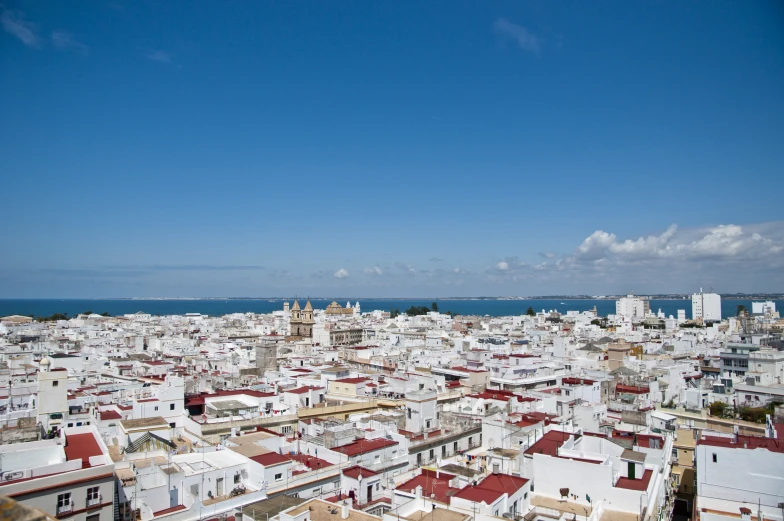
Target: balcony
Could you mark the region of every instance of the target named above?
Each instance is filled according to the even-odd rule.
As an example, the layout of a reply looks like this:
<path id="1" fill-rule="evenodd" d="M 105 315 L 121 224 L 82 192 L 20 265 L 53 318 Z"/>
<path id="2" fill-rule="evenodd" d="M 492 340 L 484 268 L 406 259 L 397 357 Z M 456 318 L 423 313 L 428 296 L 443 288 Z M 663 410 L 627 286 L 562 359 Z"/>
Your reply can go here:
<path id="1" fill-rule="evenodd" d="M 86 503 L 88 508 L 100 504 L 100 497 L 95 497 L 97 498 L 88 498 Z"/>
<path id="2" fill-rule="evenodd" d="M 64 514 L 69 513 L 73 510 L 73 506 L 69 503 L 70 504 L 62 505 L 58 505 L 56 511 L 56 512 L 58 516 Z"/>

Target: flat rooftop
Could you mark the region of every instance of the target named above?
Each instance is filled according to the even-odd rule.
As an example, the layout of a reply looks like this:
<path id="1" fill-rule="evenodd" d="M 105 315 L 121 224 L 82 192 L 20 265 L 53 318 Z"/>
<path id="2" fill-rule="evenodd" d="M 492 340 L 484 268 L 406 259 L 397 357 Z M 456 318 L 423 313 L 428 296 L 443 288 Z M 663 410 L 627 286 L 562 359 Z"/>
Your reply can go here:
<path id="1" fill-rule="evenodd" d="M 470 515 L 465 514 L 444 508 L 436 508 L 429 512 L 424 512 L 420 510 L 416 511 L 404 518 L 410 521 L 463 521 L 471 518 Z"/>
<path id="2" fill-rule="evenodd" d="M 228 400 L 213 401 L 208 403 L 208 406 L 220 411 L 227 410 L 235 410 L 256 407 L 256 406 L 249 405 L 239 400 L 233 399 Z"/>
<path id="3" fill-rule="evenodd" d="M 280 512 L 304 503 L 305 499 L 283 495 L 268 499 L 243 506 L 243 514 L 252 518 L 256 521 L 267 521 L 271 518 L 278 515 Z"/>
<path id="4" fill-rule="evenodd" d="M 311 521 L 335 521 L 336 517 L 340 520 L 341 505 L 337 505 L 323 500 L 315 499 L 311 500 L 286 513 L 292 516 L 296 516 L 310 509 L 309 516 Z M 379 521 L 379 517 L 374 516 L 355 510 L 349 510 L 349 514 L 347 519 L 354 521 Z M 337 515 L 331 512 L 337 509 Z M 447 521 L 446 519 L 442 520 L 439 517 L 439 521 Z"/>
<path id="5" fill-rule="evenodd" d="M 167 423 L 164 418 L 160 417 L 154 417 L 134 419 L 125 420 L 119 421 L 122 427 L 127 430 L 163 427 L 169 427 L 168 421 Z"/>

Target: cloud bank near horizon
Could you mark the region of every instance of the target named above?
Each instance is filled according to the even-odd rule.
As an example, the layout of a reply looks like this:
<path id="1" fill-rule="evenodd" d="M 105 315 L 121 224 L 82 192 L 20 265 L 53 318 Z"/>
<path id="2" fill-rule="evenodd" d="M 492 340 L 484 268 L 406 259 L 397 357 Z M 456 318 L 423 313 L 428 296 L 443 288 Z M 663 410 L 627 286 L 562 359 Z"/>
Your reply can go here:
<path id="1" fill-rule="evenodd" d="M 314 267 L 315 271 L 272 262 L 268 259 L 238 259 L 236 264 L 205 263 L 201 264 L 146 264 L 122 266 L 77 266 L 3 270 L 0 274 L 5 298 L 62 296 L 85 297 L 154 296 L 261 296 L 285 294 L 350 294 L 358 296 L 467 296 L 567 294 L 614 294 L 632 291 L 652 293 L 687 292 L 703 287 L 722 292 L 778 292 L 784 290 L 784 221 L 747 225 L 724 224 L 713 226 L 682 228 L 674 224 L 656 233 L 622 238 L 610 230 L 595 230 L 564 253 L 524 251 L 528 245 L 519 244 L 516 251 L 482 259 L 468 249 L 465 256 L 458 259 L 440 256 L 435 269 L 431 254 L 423 258 L 367 263 L 353 262 L 348 258 L 340 268 Z"/>

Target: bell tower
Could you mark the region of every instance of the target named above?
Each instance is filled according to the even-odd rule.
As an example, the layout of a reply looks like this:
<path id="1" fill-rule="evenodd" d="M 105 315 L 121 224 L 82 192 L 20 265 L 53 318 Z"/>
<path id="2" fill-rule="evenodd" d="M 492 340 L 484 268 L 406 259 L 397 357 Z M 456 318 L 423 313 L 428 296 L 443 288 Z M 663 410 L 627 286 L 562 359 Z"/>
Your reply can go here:
<path id="1" fill-rule="evenodd" d="M 290 324 L 290 335 L 295 336 L 301 336 L 302 322 L 301 309 L 299 305 L 298 300 L 295 300 L 293 306 L 291 307 Z"/>
<path id="2" fill-rule="evenodd" d="M 302 318 L 302 336 L 308 337 L 312 337 L 312 332 L 314 323 L 313 312 L 313 308 L 309 299 L 308 299 L 304 308 Z"/>

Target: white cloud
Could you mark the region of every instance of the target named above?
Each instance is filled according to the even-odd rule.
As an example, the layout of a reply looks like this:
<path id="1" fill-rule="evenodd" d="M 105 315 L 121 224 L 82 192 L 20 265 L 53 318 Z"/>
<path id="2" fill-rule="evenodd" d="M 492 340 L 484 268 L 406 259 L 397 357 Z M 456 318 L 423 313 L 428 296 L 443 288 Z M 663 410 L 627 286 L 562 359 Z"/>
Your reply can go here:
<path id="1" fill-rule="evenodd" d="M 37 33 L 35 25 L 25 20 L 22 12 L 4 9 L 0 15 L 0 21 L 5 31 L 13 35 L 29 47 L 40 47 L 41 41 Z"/>
<path id="2" fill-rule="evenodd" d="M 151 60 L 163 63 L 171 63 L 174 57 L 174 55 L 166 51 L 162 50 L 156 50 L 149 53 L 146 57 Z"/>
<path id="3" fill-rule="evenodd" d="M 378 266 L 374 266 L 372 267 L 363 268 L 365 269 L 363 271 L 365 274 L 376 275 L 378 276 L 383 275 L 383 270 Z"/>
<path id="4" fill-rule="evenodd" d="M 781 291 L 784 287 L 784 221 L 740 226 L 731 224 L 697 228 L 680 228 L 674 224 L 659 233 L 620 239 L 612 232 L 598 229 L 584 239 L 570 255 L 547 259 L 539 264 L 531 265 L 518 261 L 516 257 L 509 257 L 485 270 L 487 281 L 491 283 L 525 283 L 525 289 L 537 287 L 546 292 L 562 291 L 571 292 L 626 292 L 629 287 L 642 288 L 652 292 L 689 291 L 704 284 L 714 285 L 718 291 Z"/>
<path id="5" fill-rule="evenodd" d="M 396 262 L 395 265 L 396 267 L 411 276 L 413 276 L 417 274 L 417 270 L 411 265 L 406 264 L 401 262 Z"/>
<path id="6" fill-rule="evenodd" d="M 341 268 L 333 274 L 334 277 L 339 279 L 343 279 L 348 278 L 350 274 L 349 273 L 346 269 L 342 268 Z"/>
<path id="7" fill-rule="evenodd" d="M 534 54 L 538 54 L 540 50 L 540 39 L 534 35 L 524 27 L 513 23 L 501 17 L 495 22 L 494 27 L 495 32 L 505 38 L 514 41 L 521 49 Z"/>
<path id="8" fill-rule="evenodd" d="M 75 39 L 73 35 L 64 31 L 52 31 L 51 36 L 52 42 L 55 47 L 62 50 L 67 50 L 71 49 L 76 50 L 84 54 L 88 54 L 90 50 L 90 47 L 83 43 Z"/>
<path id="9" fill-rule="evenodd" d="M 615 243 L 616 238 L 615 234 L 608 233 L 601 230 L 597 230 L 583 241 L 581 245 L 577 249 L 575 253 L 575 258 L 582 260 L 596 260 L 604 257 L 608 248 Z"/>

